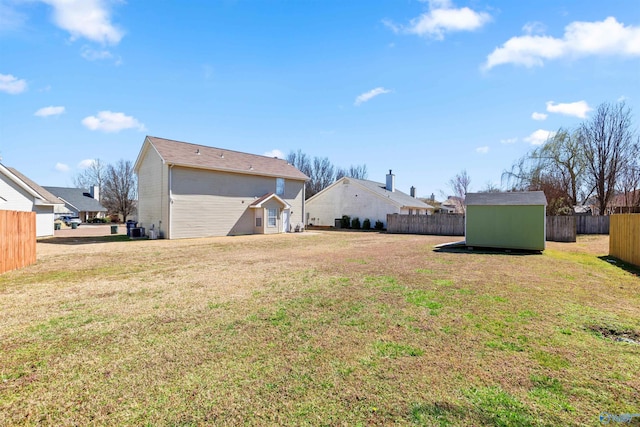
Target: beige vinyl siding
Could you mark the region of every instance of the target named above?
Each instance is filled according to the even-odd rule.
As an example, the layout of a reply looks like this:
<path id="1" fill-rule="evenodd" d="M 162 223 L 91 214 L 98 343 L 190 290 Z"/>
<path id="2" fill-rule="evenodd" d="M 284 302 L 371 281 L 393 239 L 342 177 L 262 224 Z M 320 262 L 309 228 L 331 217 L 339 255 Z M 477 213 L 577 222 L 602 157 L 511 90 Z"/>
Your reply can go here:
<path id="1" fill-rule="evenodd" d="M 179 167 L 174 167 L 172 173 L 172 194 L 173 198 L 172 213 L 172 233 L 171 238 L 181 238 L 249 234 L 254 234 L 255 220 L 254 210 L 249 207 L 256 199 L 268 193 L 275 192 L 275 177 L 267 177 L 194 169 Z"/>
<path id="2" fill-rule="evenodd" d="M 291 206 L 290 211 L 290 225 L 292 229 L 295 229 L 296 225 L 304 225 L 303 211 L 304 209 L 304 181 L 290 180 L 286 179 L 285 182 L 285 192 L 282 198 Z"/>
<path id="3" fill-rule="evenodd" d="M 162 161 L 155 149 L 147 144 L 145 155 L 140 165 L 138 172 L 138 223 L 148 231 L 153 225 L 164 237 L 171 238 L 168 234 L 169 218 L 168 214 L 169 204 L 168 181 L 168 168 Z"/>

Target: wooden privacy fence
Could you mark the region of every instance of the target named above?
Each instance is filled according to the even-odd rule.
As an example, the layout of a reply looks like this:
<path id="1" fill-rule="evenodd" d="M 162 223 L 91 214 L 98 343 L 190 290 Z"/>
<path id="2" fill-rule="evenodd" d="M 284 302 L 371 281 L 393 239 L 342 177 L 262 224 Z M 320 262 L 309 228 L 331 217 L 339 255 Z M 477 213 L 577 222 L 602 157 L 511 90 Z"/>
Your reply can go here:
<path id="1" fill-rule="evenodd" d="M 609 252 L 610 255 L 640 267 L 640 214 L 616 214 L 611 216 L 610 229 Z"/>
<path id="2" fill-rule="evenodd" d="M 36 262 L 36 216 L 35 212 L 24 212 L 0 210 L 0 274 L 9 271 L 27 266 Z"/>
<path id="3" fill-rule="evenodd" d="M 417 215 L 387 214 L 387 233 L 417 234 L 440 235 L 457 236 L 463 236 L 465 232 L 464 216 L 455 214 Z"/>
<path id="4" fill-rule="evenodd" d="M 576 242 L 576 216 L 546 216 L 546 241 L 565 242 Z"/>
<path id="5" fill-rule="evenodd" d="M 577 234 L 609 234 L 610 220 L 610 216 L 576 216 L 576 224 Z"/>

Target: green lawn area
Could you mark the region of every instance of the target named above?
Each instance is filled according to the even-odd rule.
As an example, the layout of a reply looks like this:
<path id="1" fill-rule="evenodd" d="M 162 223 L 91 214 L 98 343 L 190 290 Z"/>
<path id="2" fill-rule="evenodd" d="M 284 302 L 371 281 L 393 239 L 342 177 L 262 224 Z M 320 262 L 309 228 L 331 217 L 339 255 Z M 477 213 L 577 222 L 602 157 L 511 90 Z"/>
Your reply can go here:
<path id="1" fill-rule="evenodd" d="M 640 414 L 640 344 L 640 300 L 640 275 L 605 259 L 608 237 L 580 236 L 576 244 L 550 244 L 543 254 L 434 251 L 434 245 L 456 238 L 345 232 L 310 232 L 273 236 L 256 236 L 168 241 L 109 241 L 87 244 L 38 243 L 38 263 L 0 276 L 0 425 L 146 425 L 175 426 L 220 425 L 364 426 L 377 425 L 425 426 L 472 425 L 521 426 L 600 425 L 599 414 Z"/>

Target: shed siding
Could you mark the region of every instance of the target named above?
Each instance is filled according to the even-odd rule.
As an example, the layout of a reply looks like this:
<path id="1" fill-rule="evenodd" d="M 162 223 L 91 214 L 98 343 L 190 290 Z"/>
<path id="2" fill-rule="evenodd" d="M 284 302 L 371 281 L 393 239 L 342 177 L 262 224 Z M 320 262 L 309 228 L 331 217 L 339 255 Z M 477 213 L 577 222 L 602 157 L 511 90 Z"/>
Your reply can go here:
<path id="1" fill-rule="evenodd" d="M 138 221 L 140 225 L 148 230 L 153 226 L 164 236 L 168 238 L 168 209 L 169 197 L 167 187 L 167 166 L 163 164 L 162 160 L 157 153 L 152 147 L 148 147 L 146 154 L 141 163 L 138 172 Z"/>
<path id="2" fill-rule="evenodd" d="M 531 250 L 545 250 L 545 206 L 488 206 L 468 205 L 466 215 L 466 245 L 471 246 L 505 248 Z"/>
<path id="3" fill-rule="evenodd" d="M 172 229 L 171 238 L 185 238 L 230 235 L 253 234 L 256 228 L 254 210 L 248 207 L 257 198 L 276 190 L 276 178 L 178 167 L 172 169 L 172 187 L 171 191 L 173 200 L 171 225 Z M 302 182 L 286 180 L 284 200 L 291 204 L 296 220 L 301 222 L 302 206 Z"/>
<path id="4" fill-rule="evenodd" d="M 306 207 L 308 220 L 307 224 L 311 225 L 326 226 L 334 226 L 336 218 L 340 218 L 344 215 L 348 215 L 352 218 L 357 217 L 362 221 L 368 218 L 372 224 L 379 220 L 386 226 L 387 214 L 400 213 L 400 209 L 392 203 L 388 202 L 357 185 L 349 183 L 335 185 L 313 199 L 307 202 Z"/>

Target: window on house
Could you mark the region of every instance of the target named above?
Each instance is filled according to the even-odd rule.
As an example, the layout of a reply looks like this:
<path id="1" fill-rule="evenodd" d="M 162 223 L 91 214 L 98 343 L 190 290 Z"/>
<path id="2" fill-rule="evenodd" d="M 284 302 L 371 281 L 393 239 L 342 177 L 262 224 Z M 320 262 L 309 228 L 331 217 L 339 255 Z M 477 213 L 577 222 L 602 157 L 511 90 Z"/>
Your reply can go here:
<path id="1" fill-rule="evenodd" d="M 277 223 L 277 209 L 275 208 L 268 208 L 267 211 L 268 223 L 267 221 L 268 227 L 276 227 Z"/>
<path id="2" fill-rule="evenodd" d="M 256 220 L 256 227 L 262 227 L 262 219 L 261 217 L 257 217 Z"/>
<path id="3" fill-rule="evenodd" d="M 282 178 L 276 178 L 276 194 L 280 196 L 284 194 L 285 188 L 285 180 Z"/>

